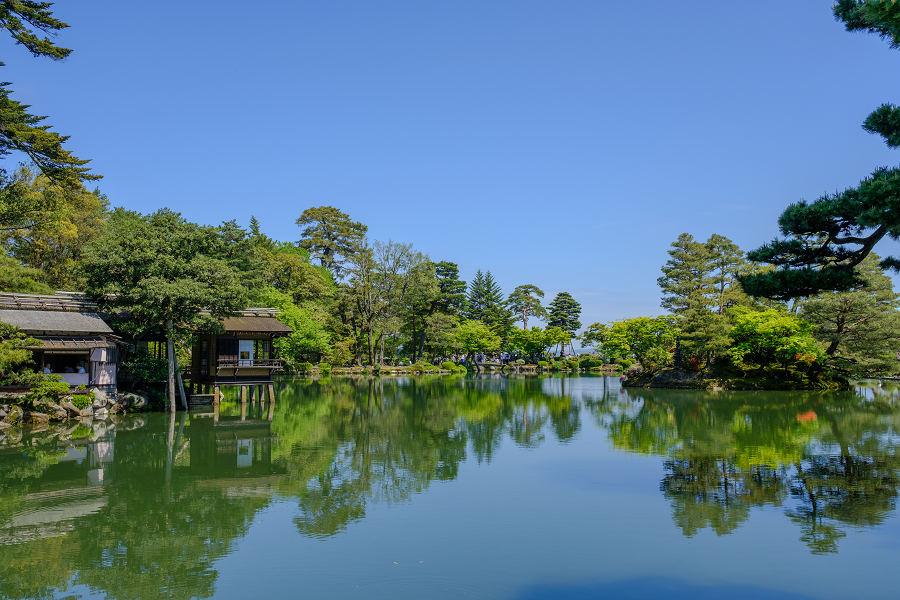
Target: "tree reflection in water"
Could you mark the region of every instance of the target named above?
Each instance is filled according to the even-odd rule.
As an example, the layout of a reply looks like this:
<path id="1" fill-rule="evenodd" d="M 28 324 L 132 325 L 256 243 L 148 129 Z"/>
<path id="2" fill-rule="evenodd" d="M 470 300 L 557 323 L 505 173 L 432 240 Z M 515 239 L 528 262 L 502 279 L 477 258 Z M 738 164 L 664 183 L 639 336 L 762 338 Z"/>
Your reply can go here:
<path id="1" fill-rule="evenodd" d="M 836 552 L 846 526 L 877 526 L 895 509 L 900 477 L 897 445 L 900 422 L 900 393 L 896 385 L 881 384 L 842 394 L 793 393 L 719 394 L 647 390 L 614 390 L 588 405 L 598 423 L 606 427 L 616 448 L 666 456 L 660 489 L 671 504 L 674 521 L 688 538 L 706 527 L 721 535 L 731 533 L 749 518 L 752 507 L 785 505 L 787 517 L 801 528 L 800 539 L 815 553 Z"/>
<path id="2" fill-rule="evenodd" d="M 592 417 L 617 449 L 662 456 L 661 494 L 669 501 L 676 526 L 688 537 L 708 528 L 720 536 L 733 532 L 750 518 L 755 507 L 778 507 L 813 552 L 835 552 L 847 527 L 880 525 L 895 509 L 900 465 L 896 451 L 900 424 L 900 395 L 894 387 L 863 388 L 856 394 L 741 394 L 621 390 L 614 379 L 487 378 L 379 379 L 287 382 L 280 386 L 275 421 L 242 420 L 226 411 L 218 423 L 203 415 L 143 415 L 115 420 L 111 425 L 29 434 L 6 431 L 0 440 L 0 598 L 42 598 L 82 588 L 115 598 L 212 596 L 218 576 L 215 565 L 245 535 L 258 512 L 278 500 L 297 504 L 296 529 L 302 536 L 331 537 L 365 516 L 372 503 L 400 503 L 428 489 L 430 482 L 456 479 L 462 462 L 490 463 L 504 444 L 526 449 L 573 440 L 582 429 L 584 416 Z"/>

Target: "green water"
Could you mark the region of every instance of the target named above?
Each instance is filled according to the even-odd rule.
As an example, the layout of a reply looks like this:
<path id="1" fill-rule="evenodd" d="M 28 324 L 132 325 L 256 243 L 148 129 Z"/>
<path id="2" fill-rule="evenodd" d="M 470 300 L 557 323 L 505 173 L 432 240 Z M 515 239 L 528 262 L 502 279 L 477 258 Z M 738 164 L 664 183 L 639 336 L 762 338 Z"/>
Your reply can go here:
<path id="1" fill-rule="evenodd" d="M 900 524 L 896 508 L 900 476 L 900 389 L 889 384 L 864 386 L 851 393 L 721 393 L 621 390 L 615 378 L 437 379 L 282 383 L 271 423 L 257 409 L 241 424 L 239 405 L 225 403 L 217 425 L 209 415 L 136 415 L 108 426 L 26 434 L 0 433 L 0 597 L 223 598 L 648 598 L 897 598 L 900 594 Z"/>

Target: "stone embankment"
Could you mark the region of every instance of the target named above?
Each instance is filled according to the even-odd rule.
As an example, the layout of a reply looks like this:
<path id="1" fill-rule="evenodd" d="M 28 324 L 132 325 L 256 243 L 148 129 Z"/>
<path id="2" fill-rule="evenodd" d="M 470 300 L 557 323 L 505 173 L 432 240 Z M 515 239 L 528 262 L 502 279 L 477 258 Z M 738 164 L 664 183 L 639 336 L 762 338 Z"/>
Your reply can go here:
<path id="1" fill-rule="evenodd" d="M 58 402 L 47 400 L 40 400 L 30 403 L 21 402 L 22 398 L 16 397 L 0 399 L 0 430 L 24 426 L 39 426 L 46 423 L 85 419 L 104 420 L 113 415 L 144 410 L 149 402 L 144 396 L 132 393 L 107 394 L 99 390 L 94 390 L 89 394 L 73 394 L 65 396 Z"/>

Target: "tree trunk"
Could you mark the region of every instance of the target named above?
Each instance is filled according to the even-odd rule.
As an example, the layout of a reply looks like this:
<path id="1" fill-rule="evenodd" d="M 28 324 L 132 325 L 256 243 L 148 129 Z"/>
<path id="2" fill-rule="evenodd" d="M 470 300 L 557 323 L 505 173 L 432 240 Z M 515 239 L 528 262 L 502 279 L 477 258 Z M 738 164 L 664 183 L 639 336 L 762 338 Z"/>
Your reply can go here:
<path id="1" fill-rule="evenodd" d="M 183 380 L 179 364 L 176 356 L 173 351 L 174 358 L 175 372 L 176 380 L 183 410 L 188 410 L 188 403 Z"/>
<path id="2" fill-rule="evenodd" d="M 174 346 L 174 325 L 170 318 L 166 323 L 167 364 L 168 364 L 167 390 L 168 394 L 169 411 L 174 413 L 176 411 L 175 388 L 175 369 Z"/>

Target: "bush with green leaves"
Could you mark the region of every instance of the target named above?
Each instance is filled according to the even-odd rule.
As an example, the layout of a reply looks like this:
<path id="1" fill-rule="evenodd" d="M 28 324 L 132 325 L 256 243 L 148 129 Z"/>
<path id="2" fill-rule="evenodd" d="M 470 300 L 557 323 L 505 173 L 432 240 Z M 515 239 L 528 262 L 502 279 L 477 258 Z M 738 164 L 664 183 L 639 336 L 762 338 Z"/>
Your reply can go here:
<path id="1" fill-rule="evenodd" d="M 326 362 L 321 362 L 323 363 L 319 363 L 318 368 L 320 375 L 325 376 L 330 376 L 332 371 L 332 365 Z"/>
<path id="2" fill-rule="evenodd" d="M 72 394 L 71 399 L 73 405 L 78 408 L 82 410 L 92 405 L 93 399 L 93 395 L 92 391 L 87 393 L 78 393 Z"/>
<path id="3" fill-rule="evenodd" d="M 549 370 L 551 366 L 550 362 L 549 362 L 545 360 L 539 360 L 537 364 L 539 369 L 542 370 Z"/>
<path id="4" fill-rule="evenodd" d="M 57 375 L 45 375 L 33 383 L 24 398 L 26 404 L 32 406 L 41 401 L 59 402 L 70 390 L 69 384 L 65 382 Z"/>

